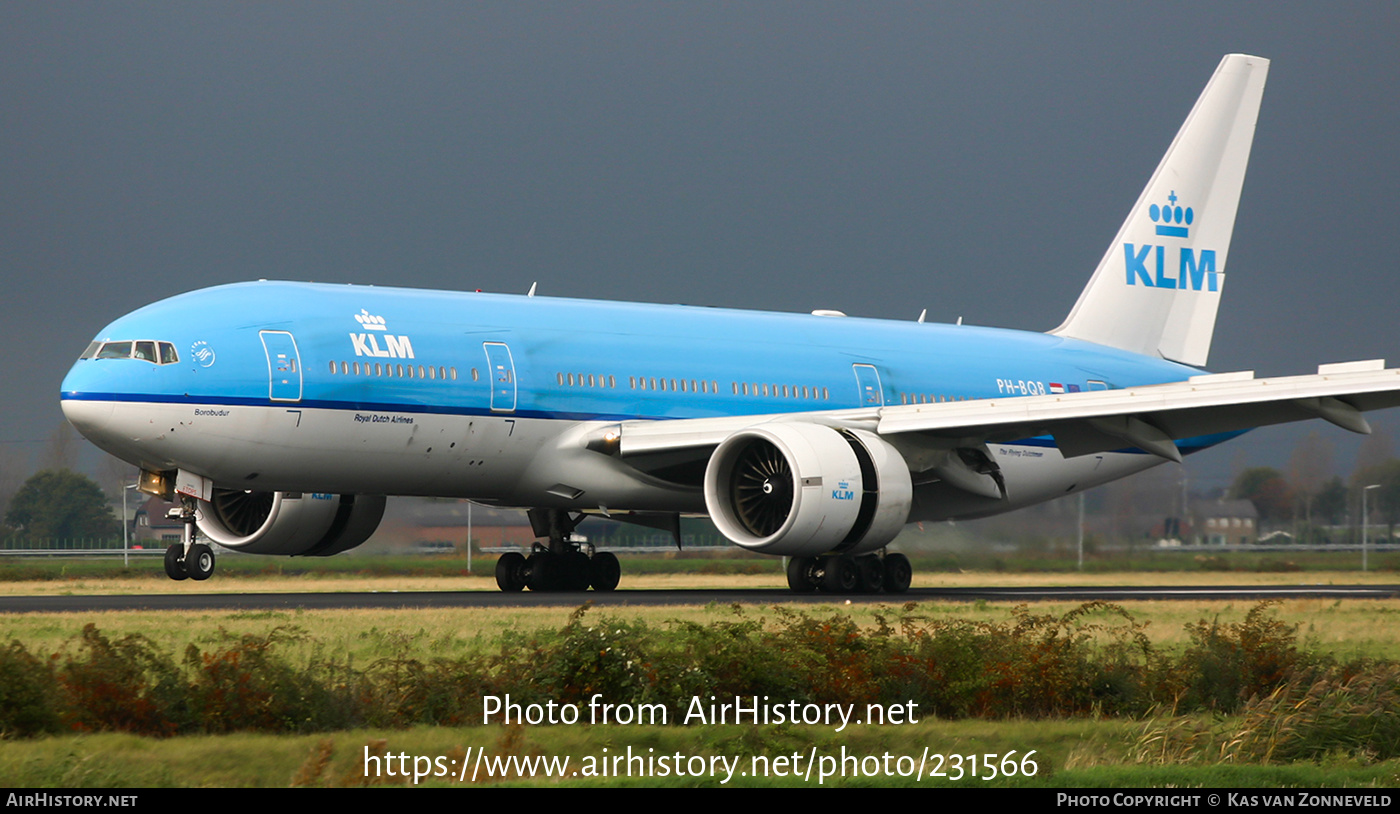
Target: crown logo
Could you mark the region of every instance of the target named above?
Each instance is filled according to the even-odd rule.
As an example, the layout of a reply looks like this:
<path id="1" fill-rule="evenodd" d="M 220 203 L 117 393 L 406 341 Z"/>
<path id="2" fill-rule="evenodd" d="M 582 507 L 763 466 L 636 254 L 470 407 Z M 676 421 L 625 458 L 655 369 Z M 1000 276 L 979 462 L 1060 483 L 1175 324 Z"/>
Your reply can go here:
<path id="1" fill-rule="evenodd" d="M 1157 235 L 1164 236 L 1186 238 L 1189 234 L 1189 226 L 1193 223 L 1194 213 L 1192 208 L 1177 205 L 1178 197 L 1173 189 L 1168 197 L 1168 204 L 1162 207 L 1154 203 L 1149 208 L 1149 215 L 1152 221 L 1158 224 L 1155 229 Z"/>
<path id="2" fill-rule="evenodd" d="M 354 316 L 355 320 L 361 324 L 365 330 L 386 331 L 385 319 L 381 316 L 376 316 L 368 314 L 367 310 L 361 309 L 360 313 Z"/>

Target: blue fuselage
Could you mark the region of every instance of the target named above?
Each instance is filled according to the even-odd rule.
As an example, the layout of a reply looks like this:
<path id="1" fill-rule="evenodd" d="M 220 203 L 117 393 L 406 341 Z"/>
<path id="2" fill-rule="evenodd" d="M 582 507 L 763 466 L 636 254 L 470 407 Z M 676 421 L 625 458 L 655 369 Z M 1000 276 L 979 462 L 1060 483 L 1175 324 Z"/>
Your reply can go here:
<path id="1" fill-rule="evenodd" d="M 621 470 L 586 474 L 598 487 L 574 501 L 549 482 L 566 465 L 540 455 L 589 422 L 771 415 L 1119 388 L 1180 380 L 1199 371 L 1189 367 L 1072 339 L 1010 330 L 841 317 L 340 285 L 258 282 L 193 291 L 138 310 L 108 325 L 62 383 L 64 410 L 83 434 L 114 455 L 153 471 L 182 469 L 234 488 L 457 496 L 517 505 L 594 506 L 703 512 L 696 484 L 656 484 Z M 1064 491 L 1047 467 L 1061 460 L 1048 437 L 1016 442 L 1039 450 L 1043 470 L 1008 502 L 927 506 L 914 517 L 969 516 L 1022 505 Z M 1095 478 L 1073 475 L 1077 489 L 1158 462 L 1138 452 L 1128 470 L 1100 467 Z M 1183 443 L 1184 452 L 1222 439 Z"/>

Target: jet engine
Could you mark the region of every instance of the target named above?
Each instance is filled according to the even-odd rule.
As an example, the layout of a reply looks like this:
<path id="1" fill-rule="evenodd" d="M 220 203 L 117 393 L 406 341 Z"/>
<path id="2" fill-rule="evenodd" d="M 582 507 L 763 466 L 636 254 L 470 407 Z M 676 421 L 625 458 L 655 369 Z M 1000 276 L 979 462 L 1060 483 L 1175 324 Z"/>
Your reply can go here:
<path id="1" fill-rule="evenodd" d="M 768 555 L 811 556 L 832 553 L 862 554 L 888 545 L 906 523 L 912 503 L 912 480 L 904 459 L 893 447 L 873 433 L 802 422 L 772 423 L 746 428 L 726 438 L 714 451 L 706 469 L 704 492 L 708 512 L 721 533 L 736 544 Z"/>
<path id="2" fill-rule="evenodd" d="M 367 540 L 381 522 L 386 502 L 385 496 L 343 495 L 315 493 L 242 491 L 215 488 L 209 501 L 199 500 L 196 518 L 199 530 L 213 541 L 225 547 L 251 553 L 296 556 L 329 556 L 354 548 Z"/>

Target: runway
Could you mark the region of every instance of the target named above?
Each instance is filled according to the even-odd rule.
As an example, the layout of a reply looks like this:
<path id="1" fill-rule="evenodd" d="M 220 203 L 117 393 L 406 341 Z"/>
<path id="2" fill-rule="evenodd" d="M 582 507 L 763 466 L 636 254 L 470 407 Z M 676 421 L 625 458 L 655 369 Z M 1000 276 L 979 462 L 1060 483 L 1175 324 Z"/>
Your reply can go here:
<path id="1" fill-rule="evenodd" d="M 625 590 L 610 592 L 504 593 L 493 591 L 427 592 L 258 593 L 26 596 L 0 597 L 0 613 L 128 611 L 139 610 L 264 610 L 476 607 L 487 608 L 577 606 L 589 601 L 599 607 L 725 604 L 767 605 L 778 604 L 896 604 L 937 601 L 948 602 L 983 600 L 1009 602 L 1059 601 L 1248 600 L 1314 598 L 1337 599 L 1387 599 L 1400 597 L 1400 585 L 1301 586 L 1053 587 L 915 588 L 904 594 L 798 594 L 785 590 Z"/>

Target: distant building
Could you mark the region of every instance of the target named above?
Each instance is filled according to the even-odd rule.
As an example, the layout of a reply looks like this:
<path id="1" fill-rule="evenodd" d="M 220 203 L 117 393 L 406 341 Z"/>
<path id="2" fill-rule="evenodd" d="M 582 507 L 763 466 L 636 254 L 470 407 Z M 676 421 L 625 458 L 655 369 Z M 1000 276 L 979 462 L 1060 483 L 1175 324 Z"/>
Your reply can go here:
<path id="1" fill-rule="evenodd" d="M 172 543 L 181 542 L 183 530 L 182 523 L 178 518 L 172 519 L 167 516 L 170 510 L 180 508 L 180 504 L 176 502 L 166 501 L 158 497 L 151 497 L 135 509 L 131 537 L 133 544 L 150 547 L 151 543 L 163 548 Z"/>
<path id="2" fill-rule="evenodd" d="M 1199 545 L 1248 545 L 1258 542 L 1258 513 L 1251 500 L 1222 500 L 1191 500 L 1191 516 L 1190 531 L 1193 542 Z"/>

